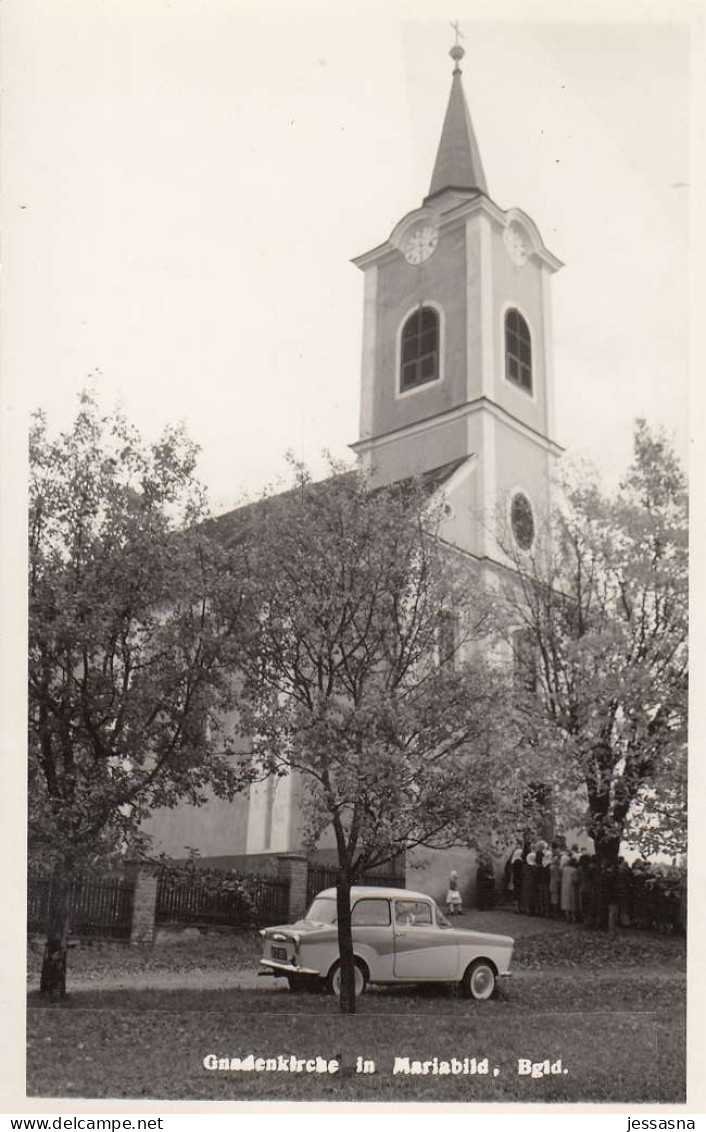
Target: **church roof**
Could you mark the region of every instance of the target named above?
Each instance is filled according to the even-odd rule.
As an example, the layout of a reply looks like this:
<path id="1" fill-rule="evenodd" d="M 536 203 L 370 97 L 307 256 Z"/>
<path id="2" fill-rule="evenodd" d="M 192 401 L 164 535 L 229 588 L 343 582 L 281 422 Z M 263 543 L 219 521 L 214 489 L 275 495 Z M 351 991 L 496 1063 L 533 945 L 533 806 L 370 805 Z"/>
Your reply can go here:
<path id="1" fill-rule="evenodd" d="M 463 456 L 445 464 L 429 470 L 423 473 L 420 478 L 424 488 L 431 494 L 437 490 L 446 483 L 457 470 L 465 463 L 468 458 L 467 456 Z"/>
<path id="2" fill-rule="evenodd" d="M 427 200 L 447 189 L 481 192 L 487 196 L 488 191 L 478 145 L 473 128 L 463 88 L 459 63 L 464 53 L 462 47 L 453 47 L 450 52 L 455 63 L 449 100 Z"/>
<path id="3" fill-rule="evenodd" d="M 210 535 L 216 538 L 225 546 L 234 546 L 245 537 L 249 523 L 257 509 L 267 508 L 275 500 L 289 496 L 293 497 L 299 489 L 291 488 L 272 496 L 245 504 L 207 520 L 204 526 Z M 469 458 L 464 456 L 424 472 L 417 478 L 425 492 L 431 495 L 447 482 L 455 472 Z M 331 481 L 331 476 L 323 480 L 312 483 L 308 486 L 315 491 L 323 491 Z M 414 482 L 414 476 L 396 482 L 395 487 L 403 491 Z M 342 473 L 349 476 L 353 473 Z"/>

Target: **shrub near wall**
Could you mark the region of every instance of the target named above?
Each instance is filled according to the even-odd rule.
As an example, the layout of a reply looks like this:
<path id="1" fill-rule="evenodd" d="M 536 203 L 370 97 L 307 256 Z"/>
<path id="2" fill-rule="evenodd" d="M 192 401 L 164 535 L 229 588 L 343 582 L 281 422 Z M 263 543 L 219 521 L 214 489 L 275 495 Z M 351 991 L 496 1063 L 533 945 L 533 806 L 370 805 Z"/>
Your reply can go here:
<path id="1" fill-rule="evenodd" d="M 155 920 L 157 924 L 204 925 L 244 927 L 280 921 L 287 918 L 289 899 L 289 883 L 275 877 L 254 875 L 244 876 L 236 873 L 186 866 L 182 869 L 162 869 L 158 875 Z"/>

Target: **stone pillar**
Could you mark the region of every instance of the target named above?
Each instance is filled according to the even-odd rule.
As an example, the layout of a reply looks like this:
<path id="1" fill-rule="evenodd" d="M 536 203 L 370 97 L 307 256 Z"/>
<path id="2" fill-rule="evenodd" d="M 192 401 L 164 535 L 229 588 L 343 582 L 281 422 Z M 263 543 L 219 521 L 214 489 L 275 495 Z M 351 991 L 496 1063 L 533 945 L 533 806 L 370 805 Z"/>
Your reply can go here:
<path id="1" fill-rule="evenodd" d="M 158 880 L 154 874 L 138 869 L 136 873 L 130 941 L 131 945 L 151 945 L 154 940 Z"/>
<path id="2" fill-rule="evenodd" d="M 290 922 L 300 919 L 306 911 L 307 898 L 308 860 L 305 854 L 288 853 L 277 858 L 277 874 L 279 879 L 289 880 L 289 904 L 288 917 Z"/>

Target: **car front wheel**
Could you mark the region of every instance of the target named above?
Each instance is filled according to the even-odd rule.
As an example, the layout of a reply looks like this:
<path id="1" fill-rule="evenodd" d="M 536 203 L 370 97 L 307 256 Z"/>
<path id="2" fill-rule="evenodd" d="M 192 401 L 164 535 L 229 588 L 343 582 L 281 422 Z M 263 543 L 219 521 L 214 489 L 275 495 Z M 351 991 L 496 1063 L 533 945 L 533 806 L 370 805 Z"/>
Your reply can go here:
<path id="1" fill-rule="evenodd" d="M 367 985 L 367 979 L 366 974 L 361 964 L 356 961 L 354 968 L 354 991 L 356 999 L 365 992 Z M 330 991 L 339 999 L 341 995 L 342 973 L 341 965 L 339 961 L 330 972 L 328 982 Z"/>
<path id="2" fill-rule="evenodd" d="M 481 1001 L 489 999 L 494 993 L 496 985 L 496 977 L 494 969 L 488 961 L 483 959 L 478 959 L 471 964 L 466 971 L 463 980 L 464 989 L 468 996 L 476 1000 Z"/>

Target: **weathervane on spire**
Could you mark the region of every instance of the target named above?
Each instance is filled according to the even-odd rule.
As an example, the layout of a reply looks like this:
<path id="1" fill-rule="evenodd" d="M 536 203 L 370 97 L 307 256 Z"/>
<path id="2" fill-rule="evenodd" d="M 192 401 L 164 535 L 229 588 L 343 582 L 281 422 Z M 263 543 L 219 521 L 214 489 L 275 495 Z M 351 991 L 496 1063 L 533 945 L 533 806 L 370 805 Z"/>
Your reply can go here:
<path id="1" fill-rule="evenodd" d="M 455 61 L 454 74 L 461 73 L 459 65 L 460 60 L 464 57 L 465 51 L 458 40 L 465 38 L 464 34 L 461 32 L 458 21 L 454 21 L 449 24 L 453 28 L 455 35 L 455 42 L 449 52 L 451 58 Z"/>

